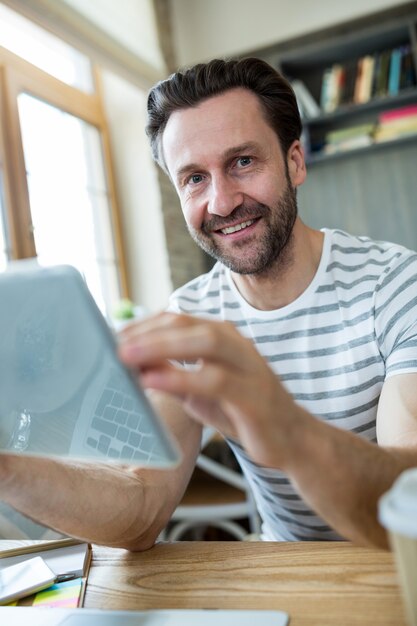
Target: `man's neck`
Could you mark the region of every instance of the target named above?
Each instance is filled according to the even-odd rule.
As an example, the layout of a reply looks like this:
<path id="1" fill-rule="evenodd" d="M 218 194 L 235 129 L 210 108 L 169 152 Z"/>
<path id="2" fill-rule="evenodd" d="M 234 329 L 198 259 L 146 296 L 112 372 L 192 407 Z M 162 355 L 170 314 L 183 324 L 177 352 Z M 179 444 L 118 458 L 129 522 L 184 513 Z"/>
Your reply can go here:
<path id="1" fill-rule="evenodd" d="M 299 218 L 297 218 L 290 241 L 278 261 L 277 266 L 272 268 L 266 273 L 255 275 L 240 275 L 232 272 L 233 281 L 244 299 L 253 307 L 260 310 L 275 310 L 286 306 L 298 298 L 306 289 L 314 278 L 320 262 L 323 247 L 324 233 L 307 227 Z"/>

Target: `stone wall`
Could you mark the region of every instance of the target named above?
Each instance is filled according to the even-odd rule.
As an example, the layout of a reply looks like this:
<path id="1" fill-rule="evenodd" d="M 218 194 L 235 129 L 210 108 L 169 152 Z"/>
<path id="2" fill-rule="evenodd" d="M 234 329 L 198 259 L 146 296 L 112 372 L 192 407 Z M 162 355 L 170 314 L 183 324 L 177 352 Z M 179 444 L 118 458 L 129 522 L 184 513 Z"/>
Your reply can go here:
<path id="1" fill-rule="evenodd" d="M 165 234 L 169 260 L 172 284 L 174 289 L 179 287 L 195 277 L 207 271 L 210 266 L 210 262 L 207 256 L 194 242 L 190 236 L 184 220 L 178 197 L 169 179 L 163 171 L 158 166 L 158 179 L 160 188 Z"/>
<path id="2" fill-rule="evenodd" d="M 163 171 L 158 167 L 158 180 L 160 188 L 162 208 L 166 241 L 170 266 L 171 278 L 174 289 L 181 286 L 193 278 L 207 271 L 212 266 L 212 262 L 203 251 L 198 248 L 190 236 L 186 227 L 177 195 L 169 179 Z M 171 6 L 169 0 L 154 0 L 154 6 L 160 45 L 169 74 L 177 69 L 175 49 L 173 43 L 171 23 Z"/>

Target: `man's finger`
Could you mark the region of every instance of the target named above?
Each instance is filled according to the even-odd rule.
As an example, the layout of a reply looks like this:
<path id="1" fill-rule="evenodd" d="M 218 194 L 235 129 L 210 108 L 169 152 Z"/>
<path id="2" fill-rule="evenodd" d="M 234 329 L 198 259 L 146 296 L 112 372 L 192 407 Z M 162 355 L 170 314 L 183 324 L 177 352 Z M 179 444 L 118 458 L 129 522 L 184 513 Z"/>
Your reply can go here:
<path id="1" fill-rule="evenodd" d="M 197 323 L 181 326 L 177 325 L 160 326 L 158 332 L 138 334 L 119 345 L 119 355 L 126 364 L 141 367 L 149 367 L 157 364 L 165 360 L 187 361 L 196 362 L 200 359 L 212 362 L 220 362 L 240 370 L 251 371 L 255 369 L 254 361 L 258 362 L 260 357 L 250 342 L 232 329 L 223 324 L 201 321 Z"/>

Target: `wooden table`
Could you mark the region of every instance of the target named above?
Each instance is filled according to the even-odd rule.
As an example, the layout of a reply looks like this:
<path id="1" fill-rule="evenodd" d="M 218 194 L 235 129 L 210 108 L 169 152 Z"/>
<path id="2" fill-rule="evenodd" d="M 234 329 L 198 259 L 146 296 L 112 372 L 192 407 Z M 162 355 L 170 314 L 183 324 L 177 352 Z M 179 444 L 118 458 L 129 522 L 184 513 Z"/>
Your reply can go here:
<path id="1" fill-rule="evenodd" d="M 180 542 L 171 544 L 159 544 L 145 553 L 130 553 L 123 550 L 94 547 L 84 606 L 88 608 L 129 609 L 174 608 L 246 608 L 279 609 L 289 612 L 292 626 L 316 625 L 325 626 L 385 626 L 405 626 L 405 618 L 392 555 L 381 550 L 355 547 L 345 542 L 264 543 L 260 542 Z"/>

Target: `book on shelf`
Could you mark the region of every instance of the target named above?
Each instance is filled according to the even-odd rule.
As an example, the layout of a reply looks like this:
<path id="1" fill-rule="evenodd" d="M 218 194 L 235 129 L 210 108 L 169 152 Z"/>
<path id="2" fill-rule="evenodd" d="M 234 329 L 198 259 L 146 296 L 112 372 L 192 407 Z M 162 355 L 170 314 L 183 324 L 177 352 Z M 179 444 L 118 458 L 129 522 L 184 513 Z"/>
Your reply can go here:
<path id="1" fill-rule="evenodd" d="M 378 126 L 375 133 L 375 141 L 380 142 L 393 140 L 412 135 L 417 134 L 417 105 L 411 105 L 384 112 L 379 115 L 378 122 Z"/>
<path id="2" fill-rule="evenodd" d="M 344 80 L 345 74 L 344 69 L 341 64 L 334 64 L 332 68 L 330 88 L 330 94 L 329 111 L 335 111 L 339 106 L 341 101 L 344 84 Z"/>
<path id="3" fill-rule="evenodd" d="M 375 98 L 382 98 L 388 96 L 397 96 L 402 90 L 416 86 L 416 73 L 413 60 L 411 46 L 407 44 L 390 49 L 383 50 L 339 63 L 334 64 L 323 71 L 321 83 L 320 100 L 320 106 L 324 112 L 331 113 L 341 106 L 353 104 L 364 104 Z"/>
<path id="4" fill-rule="evenodd" d="M 336 110 L 342 101 L 345 82 L 345 69 L 341 64 L 337 63 L 323 72 L 320 99 L 320 105 L 324 112 L 330 113 Z"/>
<path id="5" fill-rule="evenodd" d="M 328 112 L 329 107 L 328 103 L 330 98 L 330 84 L 331 78 L 332 68 L 328 68 L 322 73 L 320 96 L 320 107 L 324 112 Z"/>
<path id="6" fill-rule="evenodd" d="M 347 105 L 352 103 L 354 98 L 355 86 L 357 77 L 358 63 L 357 59 L 352 59 L 347 61 L 343 64 L 344 74 L 344 81 L 343 88 L 340 100 L 340 105 Z"/>
<path id="7" fill-rule="evenodd" d="M 359 95 L 360 85 L 362 81 L 363 69 L 364 59 L 360 58 L 357 62 L 356 76 L 354 85 L 353 98 L 352 100 L 356 105 L 359 101 Z"/>
<path id="8" fill-rule="evenodd" d="M 374 78 L 373 96 L 379 97 L 390 96 L 396 96 L 403 90 L 416 86 L 416 77 L 412 55 L 411 46 L 407 44 L 390 50 L 386 50 L 379 53 L 378 52 Z"/>
<path id="9" fill-rule="evenodd" d="M 367 55 L 359 60 L 358 64 L 358 68 L 354 91 L 353 100 L 354 104 L 360 104 L 368 102 L 371 98 L 372 92 L 375 61 L 375 57 L 371 55 Z"/>
<path id="10" fill-rule="evenodd" d="M 390 129 L 384 128 L 376 130 L 374 141 L 377 143 L 381 143 L 387 141 L 392 141 L 397 140 L 408 137 L 414 137 L 417 133 L 417 122 L 413 127 L 411 126 L 406 129 L 399 131 L 395 129 Z"/>
<path id="11" fill-rule="evenodd" d="M 325 145 L 323 149 L 324 154 L 335 154 L 337 153 L 369 146 L 373 143 L 373 134 L 375 130 L 375 123 L 366 123 L 350 127 L 336 130 L 328 132 L 325 136 Z"/>
<path id="12" fill-rule="evenodd" d="M 383 124 L 397 120 L 407 119 L 410 117 L 417 116 L 417 104 L 408 105 L 385 111 L 379 114 L 378 118 L 380 123 Z"/>
<path id="13" fill-rule="evenodd" d="M 350 138 L 335 144 L 332 143 L 326 144 L 323 150 L 324 154 L 329 155 L 340 153 L 369 146 L 373 144 L 373 140 L 371 136 L 367 135 L 358 135 L 358 136 Z"/>
<path id="14" fill-rule="evenodd" d="M 377 88 L 378 77 L 379 75 L 381 63 L 381 54 L 379 53 L 375 53 L 374 56 L 375 61 L 374 62 L 374 69 L 372 79 L 371 94 L 371 98 L 374 98 L 376 94 Z"/>
<path id="15" fill-rule="evenodd" d="M 414 128 L 417 122 L 417 115 L 413 115 L 415 116 L 410 116 L 393 120 L 388 122 L 380 123 L 378 128 L 396 130 L 400 132 L 406 130 L 410 128 Z"/>
<path id="16" fill-rule="evenodd" d="M 321 114 L 321 110 L 318 104 L 304 83 L 300 80 L 292 80 L 291 85 L 296 97 L 301 116 L 305 118 L 313 118 L 317 117 Z"/>
<path id="17" fill-rule="evenodd" d="M 400 78 L 400 89 L 407 89 L 416 85 L 416 75 L 414 65 L 413 57 L 413 53 L 410 45 L 402 47 L 401 67 Z"/>
<path id="18" fill-rule="evenodd" d="M 390 60 L 389 66 L 388 83 L 388 94 L 391 96 L 395 96 L 399 94 L 400 88 L 401 68 L 402 52 L 401 48 L 396 48 L 392 50 Z"/>
<path id="19" fill-rule="evenodd" d="M 335 130 L 326 133 L 326 141 L 334 143 L 345 140 L 345 139 L 360 135 L 371 135 L 375 128 L 375 122 L 369 122 Z"/>
<path id="20" fill-rule="evenodd" d="M 385 50 L 380 53 L 379 57 L 378 72 L 375 78 L 375 90 L 373 95 L 379 97 L 383 97 L 387 95 L 388 91 L 388 82 L 390 62 L 391 54 L 392 50 Z"/>

